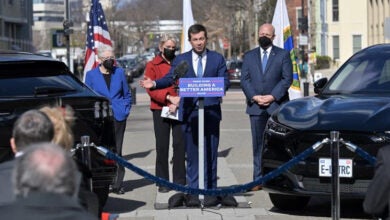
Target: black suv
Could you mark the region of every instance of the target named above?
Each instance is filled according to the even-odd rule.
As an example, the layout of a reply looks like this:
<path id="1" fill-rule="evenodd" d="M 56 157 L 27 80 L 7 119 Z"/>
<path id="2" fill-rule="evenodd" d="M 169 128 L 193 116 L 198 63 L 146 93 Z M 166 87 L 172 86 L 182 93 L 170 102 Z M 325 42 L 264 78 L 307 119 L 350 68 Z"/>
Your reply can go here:
<path id="1" fill-rule="evenodd" d="M 70 106 L 74 109 L 76 119 L 73 129 L 75 143 L 74 146 L 79 145 L 81 136 L 89 136 L 91 142 L 99 146 L 103 146 L 109 149 L 114 149 L 115 143 L 113 125 L 113 116 L 107 99 L 96 94 L 73 75 L 64 63 L 45 56 L 28 53 L 18 52 L 0 51 L 0 162 L 12 159 L 13 155 L 11 150 L 9 141 L 11 136 L 12 127 L 16 119 L 24 112 L 30 109 L 34 109 L 39 108 L 45 105 Z M 95 150 L 92 150 L 92 183 L 93 189 L 98 195 L 101 205 L 105 204 L 109 191 L 109 186 L 114 179 L 116 172 L 116 165 L 113 161 L 107 160 Z"/>
<path id="2" fill-rule="evenodd" d="M 286 103 L 273 113 L 267 124 L 264 137 L 264 147 L 262 157 L 262 166 L 265 173 L 272 171 L 322 140 L 330 137 L 330 131 L 339 131 L 340 137 L 340 158 L 339 162 L 340 172 L 340 192 L 341 198 L 364 198 L 368 186 L 374 174 L 374 166 L 365 159 L 346 148 L 352 144 L 357 146 L 375 157 L 378 149 L 390 143 L 390 44 L 382 44 L 369 47 L 358 52 L 345 62 L 330 79 L 322 78 L 314 83 L 316 96 L 296 99 Z M 271 201 L 278 209 L 299 209 L 304 208 L 312 196 L 330 196 L 331 192 L 330 151 L 330 144 L 326 143 L 321 149 L 271 181 L 265 183 L 264 187 L 269 193 Z"/>

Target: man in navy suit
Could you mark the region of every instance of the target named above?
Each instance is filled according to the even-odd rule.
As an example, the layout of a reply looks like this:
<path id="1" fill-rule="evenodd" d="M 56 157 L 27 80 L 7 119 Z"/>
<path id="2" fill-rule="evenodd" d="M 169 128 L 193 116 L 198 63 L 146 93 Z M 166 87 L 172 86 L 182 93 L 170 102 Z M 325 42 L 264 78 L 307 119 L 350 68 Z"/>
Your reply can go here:
<path id="1" fill-rule="evenodd" d="M 127 118 L 130 112 L 131 106 L 131 95 L 125 74 L 124 69 L 119 67 L 115 66 L 115 60 L 113 48 L 109 46 L 103 45 L 97 49 L 99 61 L 99 66 L 87 72 L 86 75 L 85 84 L 87 85 L 96 92 L 110 100 L 114 117 L 115 138 L 116 144 L 116 153 L 120 156 L 122 156 L 122 147 Z M 118 165 L 117 177 L 115 182 L 112 187 L 112 191 L 117 194 L 124 194 L 125 192 L 122 184 L 125 173 L 124 166 Z"/>
<path id="2" fill-rule="evenodd" d="M 179 55 L 175 58 L 169 72 L 165 77 L 155 81 L 146 78 L 140 82 L 141 86 L 145 88 L 153 88 L 158 89 L 168 87 L 174 83 L 176 66 L 181 63 L 186 62 L 189 68 L 182 76 L 187 78 L 206 77 L 224 77 L 225 92 L 228 88 L 229 84 L 225 59 L 222 55 L 214 51 L 206 49 L 207 39 L 207 32 L 205 26 L 198 24 L 193 24 L 188 31 L 188 36 L 192 50 Z M 221 97 L 206 97 L 204 100 L 204 145 L 205 149 L 204 156 L 205 160 L 204 169 L 205 170 L 204 183 L 205 189 L 213 189 L 217 187 L 217 157 L 220 131 L 221 111 Z M 187 182 L 189 187 L 195 188 L 199 188 L 198 181 L 198 102 L 198 98 L 187 97 L 183 98 L 177 97 L 168 97 L 171 103 L 179 105 L 180 118 L 184 121 L 183 127 L 186 141 L 187 167 Z M 187 195 L 187 206 L 199 206 L 200 202 L 197 195 Z M 209 196 L 205 196 L 204 205 L 209 206 L 217 205 L 216 197 Z"/>
<path id="3" fill-rule="evenodd" d="M 263 147 L 263 133 L 268 119 L 274 110 L 275 110 L 283 103 L 289 101 L 288 91 L 293 79 L 293 70 L 289 52 L 271 44 L 275 36 L 275 30 L 272 24 L 265 23 L 259 29 L 259 47 L 249 51 L 244 54 L 241 76 L 241 86 L 247 100 L 247 105 L 246 112 L 250 118 L 252 136 L 253 152 L 253 179 L 256 180 L 262 176 L 261 163 L 261 155 Z M 250 189 L 253 191 L 261 190 L 260 185 Z"/>

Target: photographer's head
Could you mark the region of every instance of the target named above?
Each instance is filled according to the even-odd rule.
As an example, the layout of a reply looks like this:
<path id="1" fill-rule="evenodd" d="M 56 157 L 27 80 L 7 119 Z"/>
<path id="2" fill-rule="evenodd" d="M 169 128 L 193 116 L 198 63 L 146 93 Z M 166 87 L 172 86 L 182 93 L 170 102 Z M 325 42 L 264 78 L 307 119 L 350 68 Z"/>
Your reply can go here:
<path id="1" fill-rule="evenodd" d="M 16 160 L 16 164 L 13 177 L 14 179 L 14 183 L 15 195 L 18 197 L 26 197 L 31 193 L 37 192 L 38 193 L 49 193 L 64 194 L 70 196 L 75 196 L 78 190 L 79 180 L 78 182 L 79 176 L 75 163 L 68 153 L 64 151 L 61 147 L 53 143 L 46 142 L 30 146 L 28 148 L 20 158 L 21 159 Z"/>
<path id="2" fill-rule="evenodd" d="M 27 146 L 37 143 L 42 142 L 49 142 L 53 139 L 54 135 L 54 128 L 52 123 L 48 116 L 42 112 L 38 110 L 29 110 L 22 114 L 15 122 L 13 127 L 12 136 L 10 141 L 11 147 L 14 153 L 20 152 L 25 150 Z"/>
<path id="3" fill-rule="evenodd" d="M 47 115 L 52 122 L 54 127 L 54 133 L 53 142 L 60 145 L 62 147 L 67 150 L 70 150 L 74 145 L 74 140 L 72 128 L 75 120 L 74 111 L 71 106 L 68 105 L 64 107 L 58 106 L 45 106 L 40 109 L 39 110 Z"/>

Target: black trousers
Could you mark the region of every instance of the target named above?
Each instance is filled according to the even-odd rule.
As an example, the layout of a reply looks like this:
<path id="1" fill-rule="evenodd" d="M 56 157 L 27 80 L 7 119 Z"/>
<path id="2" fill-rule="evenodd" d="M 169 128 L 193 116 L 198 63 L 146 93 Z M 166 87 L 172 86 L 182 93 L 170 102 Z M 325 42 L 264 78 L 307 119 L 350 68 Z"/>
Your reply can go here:
<path id="1" fill-rule="evenodd" d="M 115 137 L 116 143 L 116 153 L 120 156 L 122 157 L 122 148 L 125 130 L 126 128 L 126 122 L 127 120 L 120 121 L 114 120 Z M 121 165 L 118 164 L 117 169 L 117 174 L 115 182 L 112 188 L 117 189 L 122 186 L 123 181 L 125 173 L 125 168 Z"/>
<path id="2" fill-rule="evenodd" d="M 173 178 L 173 182 L 179 184 L 186 185 L 185 153 L 185 142 L 184 135 L 182 129 L 182 123 L 176 120 L 168 119 L 161 117 L 161 110 L 152 110 L 153 115 L 154 129 L 156 144 L 156 165 L 155 163 L 156 176 L 163 178 L 169 181 L 169 157 L 170 135 L 172 130 L 172 135 L 173 141 L 172 145 L 173 149 L 173 159 L 172 157 L 173 165 L 172 170 Z"/>

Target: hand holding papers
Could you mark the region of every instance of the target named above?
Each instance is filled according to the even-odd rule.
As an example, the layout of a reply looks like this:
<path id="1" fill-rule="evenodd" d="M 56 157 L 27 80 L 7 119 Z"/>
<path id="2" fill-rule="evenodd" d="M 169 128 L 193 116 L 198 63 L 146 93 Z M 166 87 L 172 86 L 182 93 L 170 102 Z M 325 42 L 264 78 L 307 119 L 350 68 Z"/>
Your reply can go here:
<path id="1" fill-rule="evenodd" d="M 179 120 L 179 109 L 177 109 L 173 112 L 170 111 L 168 106 L 165 106 L 162 108 L 161 117 L 166 118 L 177 120 Z"/>

